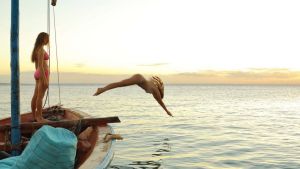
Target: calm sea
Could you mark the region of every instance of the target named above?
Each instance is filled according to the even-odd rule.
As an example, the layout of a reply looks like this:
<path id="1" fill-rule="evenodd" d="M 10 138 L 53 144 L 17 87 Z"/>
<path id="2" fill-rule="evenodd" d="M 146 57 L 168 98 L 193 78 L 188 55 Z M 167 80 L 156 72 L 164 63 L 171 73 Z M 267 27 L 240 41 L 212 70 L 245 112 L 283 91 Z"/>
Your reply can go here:
<path id="1" fill-rule="evenodd" d="M 209 169 L 263 168 L 300 169 L 300 86 L 258 86 L 236 85 L 166 85 L 165 90 L 165 96 L 164 101 L 175 117 L 168 117 L 152 96 L 135 86 L 111 90 L 97 97 L 92 97 L 97 85 L 61 85 L 61 98 L 63 106 L 77 109 L 98 117 L 111 116 L 119 116 L 122 122 L 118 124 L 113 124 L 116 133 L 120 134 L 126 139 L 117 142 L 115 149 L 115 155 L 110 168 L 139 168 L 198 169 L 202 168 Z M 0 112 L 2 118 L 10 114 L 10 85 L 0 85 Z M 21 111 L 26 112 L 30 110 L 30 103 L 34 85 L 21 85 Z M 58 104 L 58 89 L 55 85 L 50 87 L 50 104 Z"/>

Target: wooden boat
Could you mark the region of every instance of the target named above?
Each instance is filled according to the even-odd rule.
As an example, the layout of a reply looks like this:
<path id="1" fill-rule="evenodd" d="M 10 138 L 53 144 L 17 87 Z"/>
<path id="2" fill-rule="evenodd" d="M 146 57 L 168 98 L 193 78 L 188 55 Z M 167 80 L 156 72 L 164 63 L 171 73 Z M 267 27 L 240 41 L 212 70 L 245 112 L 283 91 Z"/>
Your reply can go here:
<path id="1" fill-rule="evenodd" d="M 120 122 L 119 117 L 95 118 L 90 118 L 86 113 L 79 111 L 66 108 L 63 108 L 59 106 L 54 106 L 43 110 L 43 117 L 53 121 L 44 123 L 33 122 L 32 112 L 21 114 L 21 123 L 20 127 L 22 139 L 21 145 L 19 147 L 15 147 L 11 146 L 10 141 L 10 125 L 11 119 L 9 118 L 4 119 L 0 120 L 0 150 L 9 153 L 14 149 L 18 148 L 22 150 L 26 147 L 27 143 L 29 142 L 32 135 L 37 129 L 46 124 L 55 127 L 63 127 L 68 129 L 74 132 L 78 136 L 80 135 L 85 137 L 84 142 L 81 142 L 79 136 L 78 142 L 76 160 L 75 164 L 76 168 L 85 169 L 94 169 L 107 168 L 112 160 L 114 152 L 113 153 L 113 148 L 115 141 L 113 140 L 106 142 L 103 141 L 106 134 L 109 133 L 114 133 L 113 129 L 108 123 Z"/>

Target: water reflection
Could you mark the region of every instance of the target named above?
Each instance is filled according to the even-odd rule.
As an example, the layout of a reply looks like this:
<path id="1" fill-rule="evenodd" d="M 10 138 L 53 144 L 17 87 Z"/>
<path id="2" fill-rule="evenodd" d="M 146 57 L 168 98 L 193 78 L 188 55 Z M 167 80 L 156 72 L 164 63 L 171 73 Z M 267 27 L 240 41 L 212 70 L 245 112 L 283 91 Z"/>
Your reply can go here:
<path id="1" fill-rule="evenodd" d="M 115 169 L 159 169 L 159 168 L 162 164 L 161 165 L 161 160 L 157 161 L 134 161 L 127 165 L 131 166 L 135 166 L 134 167 L 122 166 L 118 165 L 110 166 L 110 168 Z"/>
<path id="2" fill-rule="evenodd" d="M 159 148 L 155 151 L 156 152 L 151 155 L 153 156 L 162 156 L 167 153 L 171 151 L 171 147 L 169 143 L 167 142 L 169 142 L 169 138 L 165 138 L 165 139 L 157 141 L 154 142 L 157 142 L 152 145 L 157 146 L 161 148 Z"/>
<path id="3" fill-rule="evenodd" d="M 163 152 L 170 152 L 170 150 L 166 149 L 160 149 L 155 152 L 161 152 L 159 153 L 154 153 L 151 155 L 156 156 L 162 156 L 163 154 Z"/>
<path id="4" fill-rule="evenodd" d="M 110 166 L 110 168 L 115 169 L 159 169 L 162 165 L 162 159 L 160 158 L 157 160 L 153 160 L 153 158 L 158 157 L 162 157 L 163 156 L 167 153 L 171 152 L 171 147 L 169 143 L 169 138 L 164 138 L 164 139 L 153 141 L 154 143 L 152 144 L 154 148 L 155 152 L 150 155 L 152 155 L 152 159 L 150 156 L 149 159 L 150 160 L 146 160 L 132 161 L 132 162 L 128 164 L 128 166 L 114 165 Z M 131 167 L 128 167 L 129 165 Z M 145 156 L 146 158 L 146 155 Z"/>
<path id="5" fill-rule="evenodd" d="M 110 166 L 110 169 L 134 169 L 136 168 L 123 166 L 115 165 L 114 166 Z"/>
<path id="6" fill-rule="evenodd" d="M 149 169 L 157 169 L 161 166 L 161 162 L 160 160 L 158 161 L 134 161 L 130 164 L 128 165 L 135 165 L 140 167 L 138 168 Z"/>

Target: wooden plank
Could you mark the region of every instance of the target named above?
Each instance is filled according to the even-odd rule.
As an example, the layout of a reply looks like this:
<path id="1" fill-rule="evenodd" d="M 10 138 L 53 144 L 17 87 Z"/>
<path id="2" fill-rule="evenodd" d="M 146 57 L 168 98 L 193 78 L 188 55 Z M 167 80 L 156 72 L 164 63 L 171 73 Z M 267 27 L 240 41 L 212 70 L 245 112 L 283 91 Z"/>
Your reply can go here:
<path id="1" fill-rule="evenodd" d="M 38 122 L 31 122 L 21 123 L 20 126 L 20 131 L 21 129 L 22 133 L 25 133 L 36 130 L 43 126 L 44 125 L 49 125 L 55 127 L 60 127 L 70 129 L 75 127 L 73 126 L 78 126 L 82 128 L 85 128 L 89 126 L 102 126 L 107 124 L 108 123 L 119 123 L 120 121 L 118 117 L 116 116 L 112 116 L 114 117 L 96 118 L 86 118 L 75 120 L 68 120 L 58 121 L 42 122 L 44 123 Z M 11 125 L 7 124 L 7 125 L 0 126 L 0 132 L 6 131 L 11 129 Z"/>

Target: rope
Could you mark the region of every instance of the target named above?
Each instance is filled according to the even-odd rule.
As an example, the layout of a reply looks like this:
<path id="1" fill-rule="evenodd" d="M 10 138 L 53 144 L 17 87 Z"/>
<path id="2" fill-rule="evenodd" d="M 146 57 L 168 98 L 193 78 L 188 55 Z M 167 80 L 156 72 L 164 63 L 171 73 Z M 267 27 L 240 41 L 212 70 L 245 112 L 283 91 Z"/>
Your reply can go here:
<path id="1" fill-rule="evenodd" d="M 59 71 L 58 54 L 57 40 L 56 31 L 56 24 L 55 11 L 54 7 L 56 4 L 57 3 L 52 1 L 51 3 L 53 7 L 53 19 L 54 29 L 55 43 L 56 61 L 57 75 L 57 79 L 59 94 L 59 105 L 61 105 L 61 94 L 60 77 Z M 50 38 L 50 5 L 50 0 L 48 0 L 47 9 L 47 32 Z M 48 99 L 48 107 L 50 107 L 50 97 L 49 92 L 50 86 L 49 84 L 47 91 L 46 98 L 43 107 L 44 108 L 46 104 L 46 103 Z M 49 73 L 50 75 L 50 70 L 51 66 L 50 65 L 51 63 L 50 58 L 52 57 L 49 57 Z M 50 56 L 51 49 L 50 51 L 50 45 L 48 45 L 48 52 L 49 56 Z M 54 6 L 53 4 L 54 2 Z"/>
<path id="2" fill-rule="evenodd" d="M 57 70 L 57 80 L 58 84 L 59 96 L 59 105 L 61 105 L 61 97 L 60 92 L 61 94 L 60 90 L 61 92 L 60 88 L 61 90 L 60 83 L 60 78 L 59 69 L 58 54 L 57 40 L 56 31 L 56 23 L 55 14 L 54 5 L 53 8 L 53 16 L 54 28 L 55 42 L 56 60 L 57 66 L 56 64 Z"/>
<path id="3" fill-rule="evenodd" d="M 48 2 L 47 5 L 47 32 L 49 36 L 49 40 L 50 38 L 50 0 L 46 1 Z M 50 84 L 49 86 L 50 81 L 49 80 L 48 87 L 45 101 L 44 102 L 43 108 L 44 108 L 48 100 L 48 107 L 50 107 L 50 99 L 49 92 Z M 51 59 L 50 54 L 50 46 L 49 43 L 47 47 L 49 58 L 49 76 L 50 74 L 50 62 L 51 64 L 50 57 Z M 50 80 L 50 77 L 49 78 Z"/>

